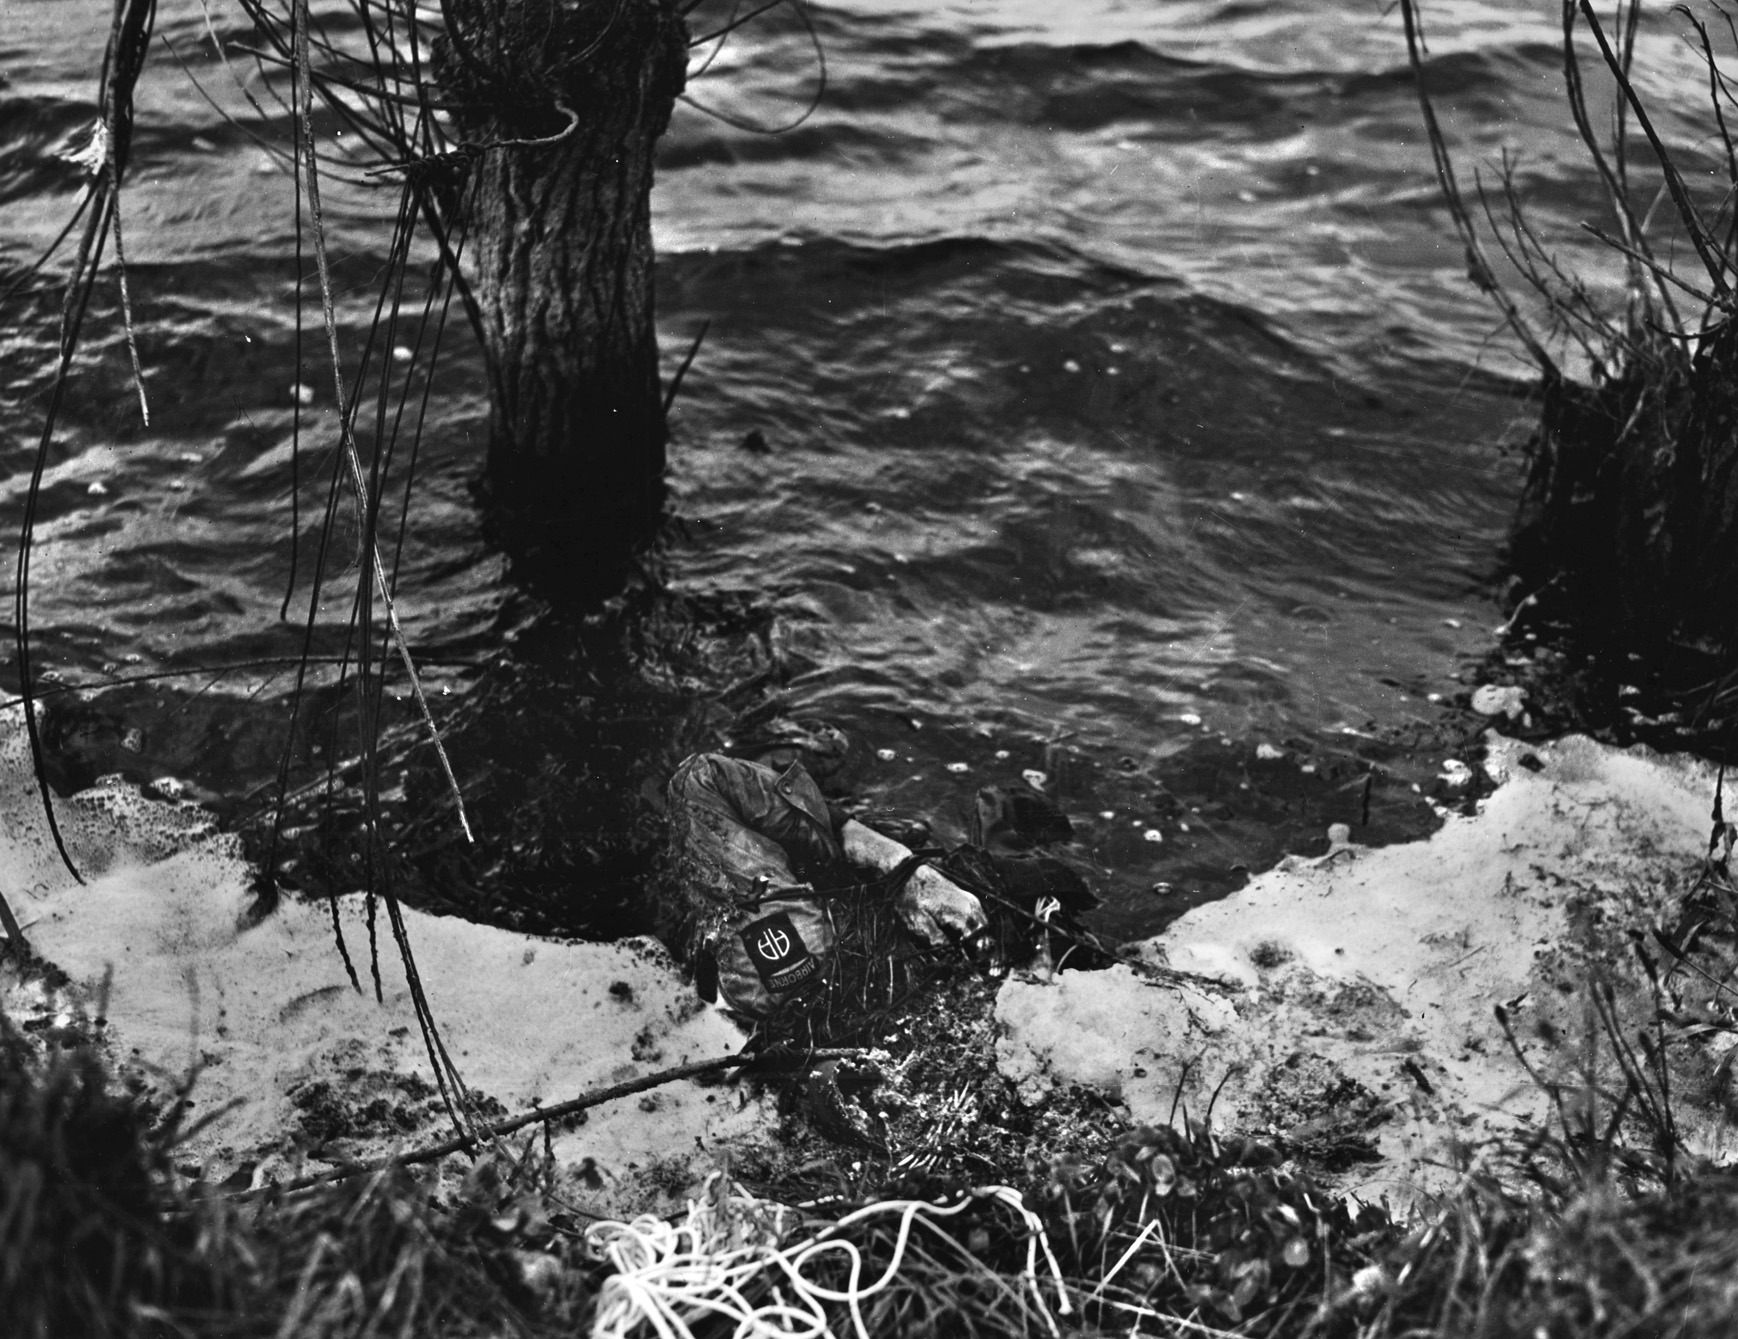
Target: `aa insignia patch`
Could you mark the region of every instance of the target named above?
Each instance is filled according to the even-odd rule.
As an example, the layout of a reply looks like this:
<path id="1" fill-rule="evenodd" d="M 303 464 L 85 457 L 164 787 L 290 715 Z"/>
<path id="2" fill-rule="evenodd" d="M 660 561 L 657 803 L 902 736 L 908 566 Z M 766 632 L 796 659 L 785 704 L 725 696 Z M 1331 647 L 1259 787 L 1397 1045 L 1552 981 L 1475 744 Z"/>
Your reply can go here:
<path id="1" fill-rule="evenodd" d="M 777 911 L 752 922 L 737 932 L 765 987 L 772 991 L 787 991 L 809 979 L 819 970 L 820 963 L 796 930 L 788 913 Z"/>

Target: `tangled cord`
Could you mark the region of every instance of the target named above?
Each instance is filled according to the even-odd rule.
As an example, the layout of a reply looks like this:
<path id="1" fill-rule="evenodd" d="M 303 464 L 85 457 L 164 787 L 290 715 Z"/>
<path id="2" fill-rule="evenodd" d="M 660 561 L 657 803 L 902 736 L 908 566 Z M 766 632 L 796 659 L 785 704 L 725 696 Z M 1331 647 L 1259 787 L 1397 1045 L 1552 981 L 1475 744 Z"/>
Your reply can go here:
<path id="1" fill-rule="evenodd" d="M 793 1210 L 733 1188 L 723 1173 L 712 1174 L 680 1223 L 647 1215 L 630 1222 L 597 1223 L 585 1234 L 589 1251 L 617 1271 L 602 1284 L 593 1327 L 593 1339 L 625 1339 L 650 1332 L 660 1339 L 694 1339 L 689 1323 L 709 1316 L 735 1321 L 734 1339 L 829 1339 L 828 1305 L 847 1305 L 857 1339 L 869 1339 L 861 1303 L 887 1288 L 898 1275 L 915 1224 L 952 1217 L 977 1201 L 996 1202 L 1018 1215 L 1028 1232 L 1027 1261 L 1022 1274 L 1053 1335 L 1060 1334 L 1039 1287 L 1036 1256 L 1042 1247 L 1062 1315 L 1071 1312 L 1061 1272 L 1042 1225 L 1017 1191 L 1005 1186 L 978 1187 L 952 1207 L 911 1200 L 877 1202 L 852 1212 L 808 1239 L 795 1240 L 799 1220 Z M 838 1233 L 871 1218 L 898 1217 L 893 1256 L 878 1279 L 864 1285 L 862 1251 Z M 849 1282 L 840 1290 L 809 1277 L 805 1267 L 826 1256 L 843 1254 L 849 1262 Z"/>

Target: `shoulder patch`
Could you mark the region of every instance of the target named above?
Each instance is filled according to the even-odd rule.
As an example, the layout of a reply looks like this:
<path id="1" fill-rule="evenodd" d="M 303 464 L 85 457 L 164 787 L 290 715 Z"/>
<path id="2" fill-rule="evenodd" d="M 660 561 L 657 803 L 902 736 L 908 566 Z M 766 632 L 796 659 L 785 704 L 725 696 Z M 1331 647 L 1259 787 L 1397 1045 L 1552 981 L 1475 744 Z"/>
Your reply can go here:
<path id="1" fill-rule="evenodd" d="M 795 928 L 787 911 L 777 911 L 753 921 L 739 930 L 738 934 L 764 986 L 773 991 L 789 990 L 812 977 L 819 969 L 820 963 Z"/>

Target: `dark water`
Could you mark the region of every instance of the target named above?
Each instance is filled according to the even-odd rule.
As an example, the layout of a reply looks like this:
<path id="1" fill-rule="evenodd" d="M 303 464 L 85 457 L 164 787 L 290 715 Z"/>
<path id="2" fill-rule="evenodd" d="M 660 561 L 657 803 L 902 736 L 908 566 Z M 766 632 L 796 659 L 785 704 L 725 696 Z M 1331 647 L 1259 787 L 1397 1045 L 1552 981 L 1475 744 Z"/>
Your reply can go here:
<path id="1" fill-rule="evenodd" d="M 703 320 L 712 326 L 674 412 L 672 487 L 679 526 L 660 561 L 665 590 L 586 620 L 554 616 L 509 584 L 469 491 L 487 421 L 479 366 L 455 313 L 429 400 L 400 576 L 401 613 L 494 845 L 447 872 L 446 906 L 477 897 L 511 920 L 584 929 L 592 902 L 625 896 L 650 829 L 637 794 L 684 749 L 729 736 L 743 678 L 773 669 L 792 711 L 842 725 L 859 745 L 842 780 L 863 797 L 956 824 L 971 787 L 1040 768 L 1076 818 L 1115 930 L 1145 929 L 1342 816 L 1382 839 L 1429 822 L 1419 796 L 1444 755 L 1402 747 L 1434 730 L 1458 668 L 1488 647 L 1499 612 L 1488 580 L 1517 489 L 1525 370 L 1474 288 L 1436 195 L 1396 15 L 1373 3 L 988 0 L 948 5 L 853 0 L 812 10 L 828 68 L 825 100 L 796 131 L 758 136 L 683 105 L 664 143 L 655 201 L 663 345 L 671 370 Z M 312 323 L 296 369 L 292 191 L 253 136 L 285 143 L 285 115 L 252 109 L 214 57 L 197 4 L 165 3 L 157 28 L 241 126 L 223 121 L 160 45 L 142 95 L 124 222 L 153 422 L 140 425 L 109 283 L 98 301 L 47 478 L 31 595 L 38 659 L 70 685 L 173 670 L 178 676 L 96 696 L 87 770 L 170 771 L 236 801 L 272 774 L 300 628 L 280 621 L 298 493 L 304 608 L 332 402 Z M 1613 293 L 1619 277 L 1574 226 L 1602 206 L 1559 100 L 1556 4 L 1432 4 L 1439 99 L 1465 170 L 1518 146 L 1520 186 L 1568 264 Z M 89 118 L 103 7 L 64 0 L 14 0 L 0 35 L 0 275 L 9 281 L 57 231 L 77 196 L 77 170 L 57 157 Z M 803 27 L 776 11 L 727 42 L 689 91 L 740 120 L 788 122 L 809 102 L 818 68 Z M 15 529 L 50 370 L 52 294 L 13 304 L 4 335 L 0 510 Z M 330 184 L 328 204 L 346 356 L 362 346 L 386 254 L 388 193 Z M 1705 79 L 1664 13 L 1642 30 L 1643 90 L 1686 109 L 1662 128 L 1683 141 L 1701 135 L 1686 95 Z M 298 779 L 344 745 L 317 730 L 340 707 L 325 670 L 326 703 L 302 724 Z M 330 587 L 313 649 L 340 655 L 353 584 Z M 292 386 L 301 382 L 313 445 L 292 486 Z M 247 40 L 228 6 L 212 6 L 221 37 Z M 262 101 L 282 83 L 236 67 Z M 704 32 L 726 12 L 710 2 L 692 20 Z M 412 776 L 407 806 L 437 794 Z"/>

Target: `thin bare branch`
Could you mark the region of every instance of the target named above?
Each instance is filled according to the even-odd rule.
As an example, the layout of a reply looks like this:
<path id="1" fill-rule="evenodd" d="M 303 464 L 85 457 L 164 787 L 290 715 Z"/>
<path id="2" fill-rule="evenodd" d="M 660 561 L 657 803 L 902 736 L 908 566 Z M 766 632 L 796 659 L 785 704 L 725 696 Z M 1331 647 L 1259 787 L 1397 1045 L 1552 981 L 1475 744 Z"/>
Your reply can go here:
<path id="1" fill-rule="evenodd" d="M 432 1161 L 456 1153 L 474 1150 L 480 1142 L 503 1137 L 526 1127 L 562 1120 L 607 1102 L 685 1080 L 782 1058 L 773 1054 L 740 1053 L 679 1065 L 593 1090 L 572 1099 L 482 1126 L 471 1137 L 459 1137 L 363 1163 L 355 1163 L 326 1172 L 236 1193 L 225 1198 L 240 1200 L 295 1193 L 349 1178 Z M 809 1050 L 793 1057 L 803 1065 L 860 1056 L 865 1053 L 858 1049 L 838 1048 Z"/>
<path id="2" fill-rule="evenodd" d="M 1425 83 L 1422 28 L 1416 0 L 1401 0 L 1400 4 L 1410 63 L 1437 175 L 1449 212 L 1465 249 L 1469 278 L 1496 302 L 1505 319 L 1548 380 L 1561 380 L 1561 371 L 1512 298 L 1500 284 L 1491 269 L 1457 183 L 1444 137 Z"/>
<path id="3" fill-rule="evenodd" d="M 1725 266 L 1694 205 L 1675 163 L 1657 133 L 1620 60 L 1612 50 L 1589 0 L 1579 0 L 1579 7 L 1607 63 L 1658 160 L 1683 224 L 1712 282 L 1720 305 L 1730 306 L 1731 291 L 1725 275 Z"/>

